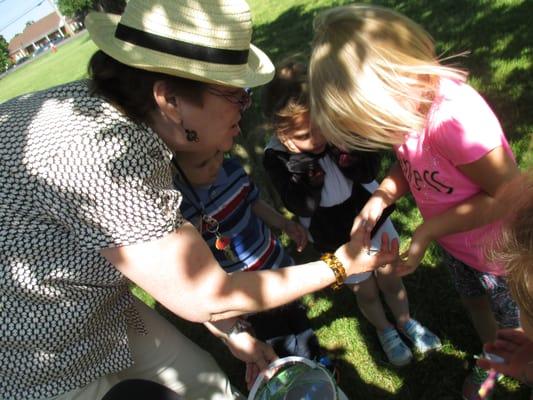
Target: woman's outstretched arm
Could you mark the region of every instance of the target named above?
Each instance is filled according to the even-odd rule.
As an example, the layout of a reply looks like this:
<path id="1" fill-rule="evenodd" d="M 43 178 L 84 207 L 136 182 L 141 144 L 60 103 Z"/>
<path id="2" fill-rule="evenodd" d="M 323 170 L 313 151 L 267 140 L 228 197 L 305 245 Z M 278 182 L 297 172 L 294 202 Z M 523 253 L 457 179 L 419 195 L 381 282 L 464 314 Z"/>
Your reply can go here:
<path id="1" fill-rule="evenodd" d="M 175 231 L 155 241 L 122 247 L 104 249 L 100 252 L 108 261 L 133 282 L 145 290 L 173 313 L 191 321 L 199 322 L 214 321 L 244 314 L 273 308 L 292 301 L 306 294 L 323 288 L 335 282 L 335 275 L 325 262 L 319 261 L 282 269 L 252 272 L 237 272 L 229 275 L 219 266 L 207 245 L 196 229 L 188 222 Z M 387 245 L 381 247 L 387 249 L 376 255 L 370 255 L 363 251 L 363 234 L 353 236 L 351 241 L 337 250 L 336 255 L 345 267 L 348 275 L 375 269 L 396 259 L 398 252 L 397 242 L 389 251 L 388 238 L 383 238 Z"/>

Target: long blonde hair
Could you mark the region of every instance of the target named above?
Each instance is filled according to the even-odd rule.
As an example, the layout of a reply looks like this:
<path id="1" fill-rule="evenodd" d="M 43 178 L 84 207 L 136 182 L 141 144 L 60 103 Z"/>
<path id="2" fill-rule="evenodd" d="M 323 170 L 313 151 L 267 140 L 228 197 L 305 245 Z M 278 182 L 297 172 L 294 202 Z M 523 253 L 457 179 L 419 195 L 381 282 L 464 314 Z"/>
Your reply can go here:
<path id="1" fill-rule="evenodd" d="M 342 148 L 367 150 L 387 147 L 404 142 L 407 133 L 421 131 L 423 127 L 441 77 L 464 80 L 466 76 L 465 72 L 455 68 L 443 66 L 435 54 L 433 39 L 423 28 L 403 15 L 386 8 L 369 5 L 356 4 L 330 9 L 318 15 L 314 23 L 315 34 L 309 72 L 310 77 L 311 113 L 312 121 L 332 144 Z"/>

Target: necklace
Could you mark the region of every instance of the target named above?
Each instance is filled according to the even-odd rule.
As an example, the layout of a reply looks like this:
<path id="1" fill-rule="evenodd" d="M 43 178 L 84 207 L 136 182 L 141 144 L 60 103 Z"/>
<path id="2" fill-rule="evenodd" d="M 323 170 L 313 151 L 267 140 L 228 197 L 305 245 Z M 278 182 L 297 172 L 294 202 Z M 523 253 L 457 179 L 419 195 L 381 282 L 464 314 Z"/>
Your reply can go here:
<path id="1" fill-rule="evenodd" d="M 217 250 L 222 251 L 227 259 L 234 262 L 237 258 L 231 248 L 231 238 L 227 236 L 223 236 L 219 231 L 220 225 L 218 220 L 212 216 L 208 215 L 202 202 L 191 183 L 190 182 L 179 165 L 175 157 L 173 157 L 172 162 L 175 167 L 182 178 L 185 184 L 194 197 L 194 202 L 184 191 L 182 194 L 191 204 L 200 216 L 200 224 L 199 228 L 201 235 L 205 229 L 208 232 L 215 235 L 215 246 Z"/>

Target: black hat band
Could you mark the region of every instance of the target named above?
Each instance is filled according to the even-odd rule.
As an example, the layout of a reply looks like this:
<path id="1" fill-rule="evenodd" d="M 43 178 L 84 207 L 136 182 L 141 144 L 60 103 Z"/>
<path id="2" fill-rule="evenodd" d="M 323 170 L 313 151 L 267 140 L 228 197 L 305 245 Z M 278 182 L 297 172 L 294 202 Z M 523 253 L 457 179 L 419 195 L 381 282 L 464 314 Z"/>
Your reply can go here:
<path id="1" fill-rule="evenodd" d="M 242 50 L 220 49 L 207 47 L 184 42 L 177 40 L 142 31 L 119 23 L 115 33 L 116 38 L 139 46 L 160 52 L 180 57 L 218 64 L 240 65 L 247 64 L 248 58 L 249 50 Z"/>

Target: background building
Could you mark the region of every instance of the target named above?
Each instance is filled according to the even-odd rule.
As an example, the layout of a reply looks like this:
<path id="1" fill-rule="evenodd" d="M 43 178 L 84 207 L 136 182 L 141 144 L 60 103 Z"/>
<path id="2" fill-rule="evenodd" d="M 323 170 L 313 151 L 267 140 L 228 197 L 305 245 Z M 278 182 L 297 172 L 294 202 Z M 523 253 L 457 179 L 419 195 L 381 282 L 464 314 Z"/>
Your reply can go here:
<path id="1" fill-rule="evenodd" d="M 53 44 L 69 36 L 82 29 L 83 25 L 80 21 L 68 19 L 54 12 L 50 14 L 26 27 L 22 33 L 11 39 L 8 46 L 10 59 L 15 63 L 19 61 L 25 57 L 29 57 L 37 54 L 45 49 L 49 48 Z"/>

